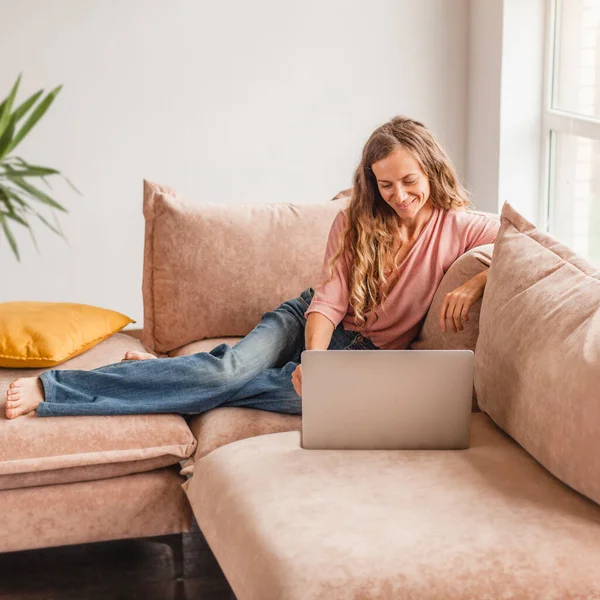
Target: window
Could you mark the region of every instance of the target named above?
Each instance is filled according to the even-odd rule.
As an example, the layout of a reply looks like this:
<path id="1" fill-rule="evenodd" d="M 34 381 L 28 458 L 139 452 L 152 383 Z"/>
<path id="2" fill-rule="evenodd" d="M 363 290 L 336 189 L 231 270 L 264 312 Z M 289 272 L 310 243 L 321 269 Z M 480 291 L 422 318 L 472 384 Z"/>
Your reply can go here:
<path id="1" fill-rule="evenodd" d="M 550 19 L 547 88 L 543 127 L 547 161 L 543 214 L 550 233 L 567 244 L 576 252 L 600 267 L 600 0 L 548 0 L 551 4 Z"/>

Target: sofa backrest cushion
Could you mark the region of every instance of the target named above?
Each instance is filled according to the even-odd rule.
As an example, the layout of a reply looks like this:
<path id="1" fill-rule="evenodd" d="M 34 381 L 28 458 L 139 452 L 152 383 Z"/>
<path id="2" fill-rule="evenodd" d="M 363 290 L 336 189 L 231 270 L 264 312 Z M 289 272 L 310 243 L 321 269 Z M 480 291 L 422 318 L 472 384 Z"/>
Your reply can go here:
<path id="1" fill-rule="evenodd" d="M 462 331 L 455 332 L 448 327 L 445 333 L 441 330 L 439 323 L 439 313 L 446 295 L 459 287 L 490 266 L 493 252 L 493 243 L 473 248 L 464 254 L 453 263 L 442 279 L 435 294 L 419 335 L 410 345 L 410 349 L 421 350 L 448 350 L 465 349 L 475 352 L 479 329 L 479 319 L 482 300 L 478 300 L 469 310 L 468 321 L 463 323 L 464 327 Z M 476 393 L 473 389 L 473 410 L 478 410 Z"/>
<path id="2" fill-rule="evenodd" d="M 284 301 L 297 296 L 307 287 L 318 285 L 329 230 L 337 213 L 347 206 L 347 197 L 318 204 L 297 205 L 284 203 L 226 205 L 188 202 L 177 196 L 173 189 L 146 181 L 144 187 L 145 240 L 143 282 L 144 326 L 142 341 L 150 352 L 165 353 L 189 343 L 210 337 L 246 335 L 260 320 L 263 313 L 275 308 Z"/>
<path id="3" fill-rule="evenodd" d="M 480 315 L 479 334 L 475 359 L 475 384 L 480 408 L 553 474 L 579 492 L 600 503 L 600 346 L 600 271 L 568 248 L 524 219 L 508 203 L 502 209 L 501 228 L 497 237 Z"/>

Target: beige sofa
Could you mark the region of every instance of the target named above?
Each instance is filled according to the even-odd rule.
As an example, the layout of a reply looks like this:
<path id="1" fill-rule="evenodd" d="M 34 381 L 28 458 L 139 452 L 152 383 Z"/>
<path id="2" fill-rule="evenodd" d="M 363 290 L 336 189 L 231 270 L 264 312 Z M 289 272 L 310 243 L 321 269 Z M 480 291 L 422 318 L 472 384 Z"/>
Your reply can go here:
<path id="1" fill-rule="evenodd" d="M 487 598 L 600 598 L 600 447 L 594 434 L 600 424 L 600 275 L 573 254 L 528 227 L 507 207 L 483 302 L 478 303 L 464 332 L 441 335 L 434 319 L 444 295 L 489 265 L 492 247 L 474 248 L 454 263 L 443 279 L 414 348 L 476 348 L 476 393 L 484 412 L 473 412 L 470 450 L 449 452 L 351 451 L 306 451 L 301 449 L 301 417 L 240 408 L 220 408 L 186 419 L 175 415 L 37 418 L 33 415 L 10 421 L 0 417 L 0 467 L 1 551 L 121 538 L 175 534 L 187 530 L 192 511 L 238 599 Z M 268 310 L 319 279 L 328 226 L 347 198 L 311 206 L 220 207 L 183 202 L 167 187 L 145 183 L 144 346 L 162 357 L 188 354 L 237 340 Z M 60 368 L 91 368 L 119 360 L 127 349 L 142 348 L 139 341 L 121 332 Z M 14 372 L 0 370 L 0 408 L 3 412 L 4 390 Z M 551 345 L 539 344 L 532 355 L 528 336 L 547 337 Z M 544 329 L 546 314 L 553 314 L 556 332 Z M 561 278 L 578 300 L 570 306 Z M 567 386 L 568 374 L 575 373 L 578 381 Z M 558 378 L 545 368 L 562 369 Z"/>

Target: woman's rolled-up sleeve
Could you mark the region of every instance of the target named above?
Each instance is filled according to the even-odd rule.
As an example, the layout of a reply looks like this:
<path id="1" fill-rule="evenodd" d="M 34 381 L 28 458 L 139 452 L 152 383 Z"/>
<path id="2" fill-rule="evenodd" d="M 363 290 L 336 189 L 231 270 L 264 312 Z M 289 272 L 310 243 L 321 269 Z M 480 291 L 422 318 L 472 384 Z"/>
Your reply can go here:
<path id="1" fill-rule="evenodd" d="M 474 215 L 468 224 L 465 233 L 465 237 L 466 247 L 465 252 L 470 250 L 475 247 L 493 243 L 497 236 L 500 226 L 499 220 L 485 215 Z"/>
<path id="2" fill-rule="evenodd" d="M 349 269 L 349 263 L 346 255 L 341 256 L 335 265 L 332 279 L 328 281 L 329 277 L 329 261 L 337 252 L 341 243 L 341 236 L 347 225 L 347 214 L 342 210 L 335 218 L 329 233 L 321 274 L 320 283 L 315 289 L 315 293 L 310 305 L 305 314 L 306 317 L 313 312 L 321 313 L 332 322 L 335 328 L 342 321 L 347 312 L 349 295 L 348 291 Z"/>

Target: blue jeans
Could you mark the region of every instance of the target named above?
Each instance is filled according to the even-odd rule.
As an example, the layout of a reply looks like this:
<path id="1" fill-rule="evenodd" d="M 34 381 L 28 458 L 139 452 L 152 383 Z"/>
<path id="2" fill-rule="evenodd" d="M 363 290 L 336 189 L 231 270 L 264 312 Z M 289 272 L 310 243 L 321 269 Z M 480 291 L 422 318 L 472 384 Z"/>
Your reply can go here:
<path id="1" fill-rule="evenodd" d="M 200 352 L 192 355 L 154 360 L 120 362 L 89 371 L 79 370 L 50 370 L 39 375 L 45 391 L 45 400 L 37 408 L 37 416 L 84 415 L 109 415 L 159 413 L 199 414 L 220 406 L 244 407 L 291 414 L 302 414 L 301 398 L 292 387 L 291 375 L 300 361 L 301 353 L 305 348 L 305 313 L 315 292 L 309 287 L 297 298 L 285 302 L 274 310 L 264 314 L 259 324 L 247 335 L 232 347 L 227 344 L 220 344 L 209 352 Z M 378 349 L 373 343 L 358 332 L 346 331 L 340 323 L 334 332 L 328 349 Z"/>

